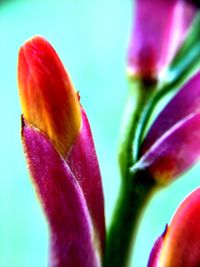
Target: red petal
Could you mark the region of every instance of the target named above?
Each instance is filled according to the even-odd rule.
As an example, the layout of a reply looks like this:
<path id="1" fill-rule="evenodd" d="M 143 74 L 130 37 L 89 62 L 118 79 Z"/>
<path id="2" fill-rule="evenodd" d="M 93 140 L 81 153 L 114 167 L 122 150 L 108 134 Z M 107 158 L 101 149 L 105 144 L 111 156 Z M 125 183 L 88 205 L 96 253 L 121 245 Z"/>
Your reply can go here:
<path id="1" fill-rule="evenodd" d="M 69 148 L 79 132 L 81 123 L 80 105 L 75 91 L 68 75 L 62 63 L 52 46 L 42 37 L 36 36 L 25 43 L 21 48 L 19 52 L 18 73 L 19 93 L 22 106 L 22 110 L 25 120 L 46 134 L 51 140 L 57 149 L 62 155 L 66 155 Z"/>
<path id="2" fill-rule="evenodd" d="M 152 267 L 156 267 L 160 266 L 165 267 L 181 267 L 185 266 L 190 267 L 196 267 L 200 266 L 200 203 L 200 188 L 198 188 L 187 197 L 179 207 L 176 212 L 171 222 L 167 232 L 162 243 L 162 247 L 160 251 L 159 257 L 155 263 Z"/>

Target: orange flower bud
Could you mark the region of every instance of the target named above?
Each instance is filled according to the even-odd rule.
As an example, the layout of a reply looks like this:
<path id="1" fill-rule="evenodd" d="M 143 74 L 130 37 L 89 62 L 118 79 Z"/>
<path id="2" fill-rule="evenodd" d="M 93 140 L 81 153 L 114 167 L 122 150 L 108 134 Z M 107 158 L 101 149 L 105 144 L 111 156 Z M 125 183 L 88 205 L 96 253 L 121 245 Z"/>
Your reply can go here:
<path id="1" fill-rule="evenodd" d="M 59 58 L 52 46 L 42 37 L 36 36 L 26 42 L 21 48 L 19 52 L 18 71 L 18 79 L 19 91 L 23 114 L 26 121 L 44 133 L 53 143 L 56 149 L 65 157 L 75 138 L 80 131 L 81 121 L 81 113 L 80 106 L 76 91 L 74 89 L 72 83 Z"/>

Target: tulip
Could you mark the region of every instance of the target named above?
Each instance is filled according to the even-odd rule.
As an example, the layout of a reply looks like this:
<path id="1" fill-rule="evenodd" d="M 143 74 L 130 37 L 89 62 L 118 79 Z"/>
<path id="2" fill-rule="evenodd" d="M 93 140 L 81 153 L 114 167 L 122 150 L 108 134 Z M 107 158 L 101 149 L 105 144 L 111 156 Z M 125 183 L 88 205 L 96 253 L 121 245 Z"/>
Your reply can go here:
<path id="1" fill-rule="evenodd" d="M 144 1 L 136 0 L 134 7 L 134 17 L 129 46 L 128 51 L 128 72 L 131 77 L 138 77 L 144 80 L 156 80 L 162 71 L 163 72 L 173 57 L 184 38 L 184 36 L 195 14 L 196 8 L 192 1 L 180 0 L 142 0 Z"/>
<path id="2" fill-rule="evenodd" d="M 100 267 L 104 248 L 105 230 L 103 196 L 101 178 L 97 159 L 90 127 L 85 113 L 79 102 L 80 98 L 74 89 L 71 81 L 54 49 L 46 40 L 41 37 L 34 37 L 25 43 L 19 51 L 18 74 L 19 93 L 22 106 L 22 140 L 27 161 L 31 176 L 48 222 L 50 237 L 50 248 L 49 267 Z"/>
<path id="3" fill-rule="evenodd" d="M 178 208 L 170 224 L 166 229 L 162 235 L 155 243 L 148 262 L 148 267 L 180 267 L 184 266 L 191 267 L 200 266 L 200 201 L 200 188 L 198 188 L 189 195 Z"/>
<path id="4" fill-rule="evenodd" d="M 187 82 L 179 92 L 169 103 L 160 114 L 151 127 L 144 140 L 142 146 L 140 153 L 140 160 L 132 167 L 132 171 L 139 170 L 143 170 L 148 173 L 160 184 L 166 184 L 172 181 L 183 173 L 199 160 L 200 154 L 200 78 L 200 72 L 199 72 Z"/>

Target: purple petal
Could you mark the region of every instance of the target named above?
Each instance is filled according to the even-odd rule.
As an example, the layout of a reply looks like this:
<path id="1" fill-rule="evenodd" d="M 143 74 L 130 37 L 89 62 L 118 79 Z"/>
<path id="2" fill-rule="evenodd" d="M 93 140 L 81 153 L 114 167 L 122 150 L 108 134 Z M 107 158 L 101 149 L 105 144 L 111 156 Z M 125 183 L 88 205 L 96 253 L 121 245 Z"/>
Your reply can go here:
<path id="1" fill-rule="evenodd" d="M 168 229 L 168 226 L 166 226 L 165 230 L 161 236 L 155 241 L 153 248 L 150 254 L 150 256 L 147 267 L 156 267 L 159 265 L 157 265 L 158 263 L 160 254 L 164 240 L 165 237 Z"/>
<path id="2" fill-rule="evenodd" d="M 105 237 L 105 230 L 104 207 L 103 191 L 102 188 L 101 177 L 96 154 L 93 140 L 89 124 L 85 113 L 82 108 L 82 125 L 80 133 L 74 144 L 71 148 L 66 160 L 70 168 L 74 174 L 82 190 L 87 203 L 88 209 L 90 213 L 95 228 L 96 240 L 100 240 L 100 244 L 98 244 L 101 254 L 103 253 Z"/>
<path id="3" fill-rule="evenodd" d="M 54 267 L 96 267 L 100 266 L 99 260 L 95 248 L 95 242 L 93 234 L 94 229 L 92 224 L 83 193 L 71 170 L 62 157 L 55 149 L 46 137 L 38 130 L 32 127 L 24 122 L 22 132 L 23 143 L 32 179 L 46 215 L 49 224 L 51 243 L 50 250 L 51 248 L 50 261 L 49 266 Z"/>
<path id="4" fill-rule="evenodd" d="M 180 121 L 155 142 L 153 146 L 145 153 L 139 161 L 132 169 L 144 169 L 150 173 L 159 183 L 165 184 L 171 181 L 181 174 L 189 168 L 199 159 L 200 155 L 200 113 L 189 115 L 181 121 Z"/>
<path id="5" fill-rule="evenodd" d="M 161 1 L 153 0 L 136 0 L 134 7 L 134 15 L 133 28 L 128 53 L 128 68 L 131 75 L 142 75 L 143 77 L 150 78 L 155 77 L 156 74 L 167 65 L 172 58 L 181 42 L 183 39 L 185 32 L 189 26 L 194 16 L 195 10 L 193 5 L 182 0 L 159 0 Z"/>
<path id="6" fill-rule="evenodd" d="M 193 78 L 189 80 L 179 92 L 169 103 L 160 114 L 153 124 L 148 133 L 146 137 L 142 146 L 142 156 L 154 143 L 158 139 L 167 131 L 172 127 L 179 121 L 183 119 L 187 116 L 192 113 L 198 113 L 200 110 L 200 72 L 198 72 Z"/>

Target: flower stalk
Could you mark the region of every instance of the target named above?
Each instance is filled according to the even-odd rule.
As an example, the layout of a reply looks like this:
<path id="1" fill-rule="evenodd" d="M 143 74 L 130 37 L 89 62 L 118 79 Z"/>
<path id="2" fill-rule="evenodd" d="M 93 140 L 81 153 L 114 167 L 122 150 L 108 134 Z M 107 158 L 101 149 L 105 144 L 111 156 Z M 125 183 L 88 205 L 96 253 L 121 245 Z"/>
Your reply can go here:
<path id="1" fill-rule="evenodd" d="M 115 266 L 116 267 L 128 267 L 130 263 L 130 258 L 139 223 L 141 218 L 143 214 L 144 209 L 149 200 L 156 189 L 156 185 L 154 180 L 146 173 L 138 172 L 133 175 L 130 175 L 130 179 L 126 181 L 126 184 L 122 184 L 121 189 L 118 200 L 115 210 L 113 218 L 111 223 L 107 237 L 106 249 L 104 257 L 104 262 L 103 267 Z"/>
<path id="2" fill-rule="evenodd" d="M 138 138 L 138 134 L 143 126 L 142 123 L 142 119 L 144 115 L 149 104 L 149 100 L 153 94 L 156 89 L 156 83 L 151 84 L 147 84 L 143 81 L 136 81 L 130 83 L 130 89 L 126 106 L 124 115 L 124 119 L 122 125 L 122 129 L 119 148 L 119 162 L 121 173 L 122 180 L 128 180 L 129 174 L 129 168 L 136 162 L 139 151 L 140 143 L 141 140 Z"/>

